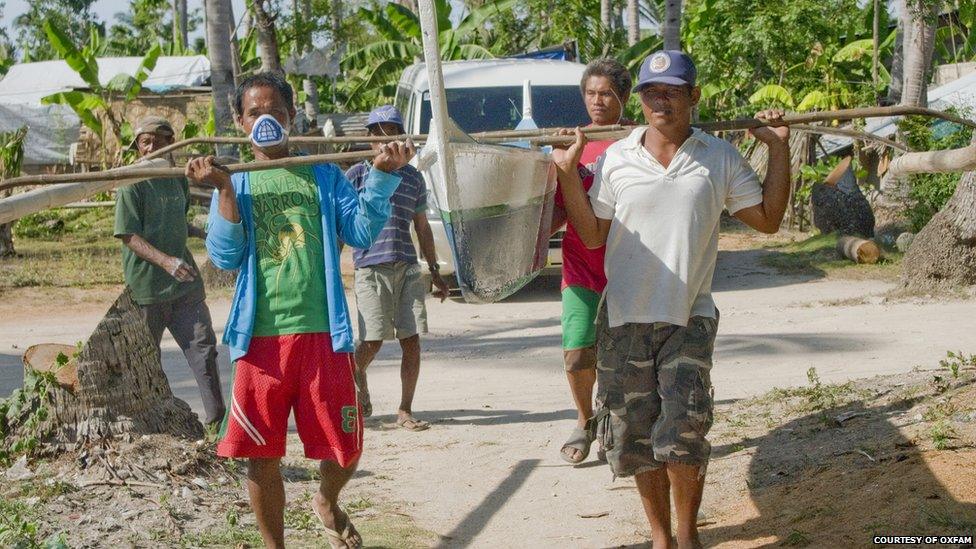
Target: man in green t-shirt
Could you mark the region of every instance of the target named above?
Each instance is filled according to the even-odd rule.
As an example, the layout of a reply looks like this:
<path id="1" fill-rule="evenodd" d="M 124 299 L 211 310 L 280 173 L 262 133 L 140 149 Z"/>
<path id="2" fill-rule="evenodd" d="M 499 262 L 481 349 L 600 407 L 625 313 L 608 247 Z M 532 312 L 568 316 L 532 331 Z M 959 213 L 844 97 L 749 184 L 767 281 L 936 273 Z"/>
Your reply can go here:
<path id="1" fill-rule="evenodd" d="M 164 329 L 168 329 L 184 353 L 200 390 L 208 426 L 218 426 L 225 413 L 217 363 L 216 339 L 205 297 L 204 286 L 192 256 L 186 245 L 188 235 L 205 239 L 205 232 L 189 224 L 186 219 L 189 203 L 189 187 L 185 177 L 147 180 L 117 189 L 114 234 L 123 241 L 122 257 L 125 280 L 135 302 L 141 306 L 151 333 L 159 346 Z M 142 157 L 174 142 L 174 132 L 168 121 L 159 117 L 145 117 L 136 125 L 134 146 Z"/>

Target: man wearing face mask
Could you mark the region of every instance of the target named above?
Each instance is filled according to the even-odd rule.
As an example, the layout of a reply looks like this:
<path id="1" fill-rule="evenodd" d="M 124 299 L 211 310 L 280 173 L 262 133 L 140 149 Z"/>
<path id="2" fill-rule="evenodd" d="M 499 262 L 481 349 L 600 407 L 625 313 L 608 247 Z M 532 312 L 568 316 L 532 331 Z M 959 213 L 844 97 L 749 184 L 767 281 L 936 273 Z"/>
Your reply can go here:
<path id="1" fill-rule="evenodd" d="M 358 194 L 337 166 L 330 164 L 265 170 L 229 175 L 210 156 L 192 159 L 185 168 L 188 179 L 216 188 L 210 212 L 207 248 L 212 262 L 221 269 L 240 269 L 224 337 L 236 366 L 231 404 L 217 452 L 221 457 L 248 458 L 248 489 L 257 524 L 267 547 L 284 547 L 284 493 L 279 460 L 284 456 L 289 414 L 293 411 L 306 458 L 318 460 L 321 480 L 311 507 L 323 524 L 333 548 L 359 548 L 363 540 L 337 502 L 340 491 L 355 471 L 362 448 L 362 418 L 354 384 L 353 335 L 339 267 L 339 240 L 355 247 L 369 248 L 390 216 L 390 200 L 402 179 L 393 173 L 407 163 L 414 153 L 412 144 L 395 141 L 380 146 L 362 191 Z M 276 73 L 259 73 L 241 81 L 234 100 L 237 123 L 250 136 L 256 160 L 274 160 L 289 157 L 287 130 L 295 114 L 292 87 Z"/>
<path id="2" fill-rule="evenodd" d="M 701 547 L 697 529 L 697 518 L 711 446 L 706 437 L 713 419 L 713 399 L 710 371 L 719 315 L 711 296 L 712 279 L 716 263 L 720 220 L 723 208 L 750 227 L 766 233 L 777 233 L 787 204 L 790 179 L 789 127 L 759 127 L 750 133 L 769 148 L 767 174 L 763 183 L 732 144 L 691 127 L 691 114 L 701 95 L 694 63 L 685 53 L 667 50 L 654 53 L 643 62 L 634 92 L 639 94 L 647 123 L 610 147 L 595 167 L 595 181 L 586 196 L 576 168 L 586 140 L 578 129 L 576 142 L 568 150 L 554 152 L 569 219 L 588 248 L 606 247 L 605 267 L 607 283 L 597 322 L 597 373 L 601 406 L 595 417 L 615 476 L 634 476 L 656 548 L 671 548 L 671 502 L 673 497 L 678 548 Z M 757 113 L 756 119 L 778 123 L 784 113 L 773 110 Z"/>
<path id="3" fill-rule="evenodd" d="M 204 421 L 209 428 L 218 426 L 225 413 L 217 363 L 216 340 L 203 284 L 192 255 L 185 245 L 188 237 L 206 238 L 206 232 L 186 222 L 189 203 L 189 188 L 185 177 L 147 180 L 117 189 L 116 196 L 114 235 L 123 242 L 123 265 L 125 280 L 134 300 L 142 309 L 150 331 L 158 347 L 164 330 L 168 329 L 185 355 L 199 388 L 206 416 Z M 137 122 L 133 146 L 141 158 L 174 142 L 174 131 L 169 122 L 161 117 L 147 116 Z"/>
<path id="4" fill-rule="evenodd" d="M 588 456 L 593 439 L 593 434 L 584 427 L 593 414 L 593 388 L 596 380 L 595 325 L 596 311 L 600 296 L 606 284 L 604 272 L 604 247 L 590 250 L 583 244 L 572 223 L 565 223 L 566 231 L 562 241 L 562 338 L 564 358 L 564 367 L 577 411 L 577 425 L 560 450 L 562 459 L 573 464 L 581 463 Z M 613 58 L 599 58 L 588 64 L 581 79 L 580 89 L 592 125 L 601 126 L 618 124 L 633 125 L 631 121 L 623 119 L 624 107 L 629 96 L 632 81 L 627 68 Z M 614 141 L 603 140 L 585 143 L 577 168 L 585 190 L 589 190 L 593 180 L 592 171 L 597 160 Z M 562 191 L 557 188 L 552 226 L 554 231 L 559 230 L 567 219 Z"/>
<path id="5" fill-rule="evenodd" d="M 405 430 L 420 431 L 428 429 L 430 423 L 413 417 L 412 404 L 420 369 L 420 333 L 427 333 L 424 284 L 410 232 L 412 223 L 433 284 L 437 289 L 435 294 L 442 301 L 448 297 L 448 286 L 440 276 L 432 232 L 426 216 L 427 193 L 423 177 L 413 166 L 406 165 L 393 172 L 402 177 L 402 182 L 391 200 L 392 210 L 391 216 L 373 245 L 366 249 L 354 249 L 355 283 L 358 317 L 358 342 L 356 351 L 357 381 L 364 417 L 370 417 L 372 410 L 365 371 L 380 349 L 384 340 L 398 339 L 401 349 L 401 399 L 397 411 L 397 425 Z M 404 134 L 402 115 L 393 105 L 385 105 L 373 110 L 368 117 L 366 127 L 370 136 L 395 136 Z M 361 191 L 373 167 L 371 162 L 365 161 L 349 169 L 345 176 Z M 376 151 L 382 144 L 373 141 L 370 146 Z"/>

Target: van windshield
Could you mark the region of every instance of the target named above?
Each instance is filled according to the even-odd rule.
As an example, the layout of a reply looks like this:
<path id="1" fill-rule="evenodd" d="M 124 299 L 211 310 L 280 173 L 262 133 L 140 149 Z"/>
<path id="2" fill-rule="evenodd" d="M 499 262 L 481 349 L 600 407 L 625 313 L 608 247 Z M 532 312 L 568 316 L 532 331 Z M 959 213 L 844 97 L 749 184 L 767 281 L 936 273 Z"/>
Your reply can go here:
<path id="1" fill-rule="evenodd" d="M 457 88 L 446 90 L 448 111 L 452 119 L 467 133 L 514 129 L 522 117 L 522 85 L 499 87 Z M 552 127 L 574 127 L 578 125 L 587 125 L 589 121 L 578 86 L 532 86 L 533 118 L 539 128 Z M 423 92 L 420 133 L 428 133 L 431 117 L 430 92 Z"/>

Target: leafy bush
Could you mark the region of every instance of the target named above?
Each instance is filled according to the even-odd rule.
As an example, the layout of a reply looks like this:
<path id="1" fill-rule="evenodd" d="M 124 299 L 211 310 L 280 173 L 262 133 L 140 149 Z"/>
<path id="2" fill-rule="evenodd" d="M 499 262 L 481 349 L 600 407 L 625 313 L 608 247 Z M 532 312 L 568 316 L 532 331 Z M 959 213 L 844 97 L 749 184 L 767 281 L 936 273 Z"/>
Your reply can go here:
<path id="1" fill-rule="evenodd" d="M 927 224 L 936 213 L 942 209 L 954 192 L 961 177 L 959 173 L 940 173 L 936 174 L 916 174 L 910 176 L 910 190 L 907 197 L 906 212 L 912 232 L 917 232 Z M 933 123 L 929 117 L 911 116 L 902 119 L 899 123 L 899 128 L 904 135 L 910 148 L 918 151 L 950 149 L 964 147 L 970 143 L 973 129 L 940 120 Z"/>

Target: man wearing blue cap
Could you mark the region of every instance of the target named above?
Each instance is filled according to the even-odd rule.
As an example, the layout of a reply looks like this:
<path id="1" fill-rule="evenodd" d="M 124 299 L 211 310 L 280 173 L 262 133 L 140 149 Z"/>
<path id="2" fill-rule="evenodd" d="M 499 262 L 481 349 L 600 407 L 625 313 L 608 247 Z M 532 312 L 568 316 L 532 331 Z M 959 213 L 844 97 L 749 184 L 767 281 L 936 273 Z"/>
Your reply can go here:
<path id="1" fill-rule="evenodd" d="M 568 150 L 555 153 L 566 211 L 586 247 L 606 246 L 605 268 L 607 284 L 597 322 L 597 375 L 601 408 L 594 420 L 615 476 L 634 476 L 657 548 L 672 547 L 670 501 L 675 500 L 677 547 L 700 547 L 696 523 L 711 446 L 706 438 L 713 416 L 713 393 L 710 372 L 719 314 L 710 295 L 723 208 L 746 224 L 764 233 L 776 233 L 788 201 L 790 174 L 789 127 L 759 127 L 750 133 L 769 148 L 767 172 L 764 183 L 730 143 L 691 127 L 691 113 L 701 96 L 692 59 L 680 51 L 658 51 L 644 60 L 634 92 L 639 94 L 647 124 L 609 147 L 596 166 L 594 183 L 586 196 L 575 169 L 586 140 L 578 129 L 576 142 Z M 775 123 L 781 120 L 782 111 L 763 111 L 755 118 Z"/>
<path id="2" fill-rule="evenodd" d="M 368 249 L 354 249 L 355 286 L 358 314 L 358 343 L 356 351 L 356 380 L 364 417 L 370 417 L 372 410 L 365 371 L 380 349 L 384 340 L 398 339 L 401 347 L 401 399 L 398 409 L 397 425 L 412 432 L 429 429 L 429 423 L 413 417 L 412 402 L 419 377 L 420 361 L 420 332 L 426 333 L 425 288 L 410 232 L 412 222 L 437 295 L 443 301 L 448 295 L 448 287 L 440 275 L 431 228 L 426 217 L 427 193 L 423 177 L 413 166 L 406 165 L 393 172 L 402 178 L 400 186 L 391 199 L 392 213 L 377 239 Z M 374 136 L 395 136 L 404 134 L 402 115 L 393 105 L 384 105 L 372 111 L 367 120 L 368 134 Z M 349 168 L 346 175 L 357 189 L 362 188 L 372 167 L 368 160 Z M 375 150 L 381 143 L 370 143 Z"/>

